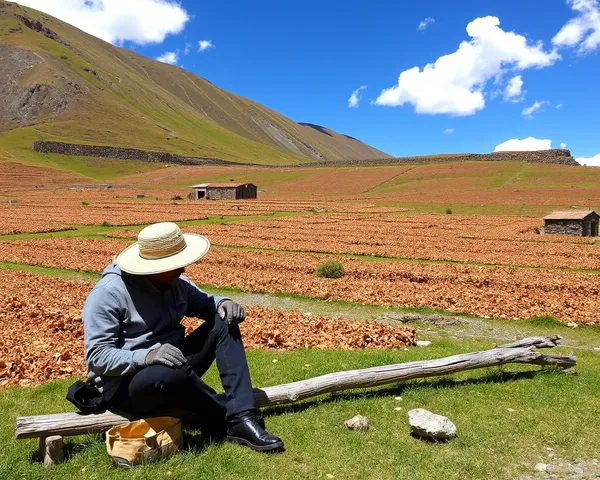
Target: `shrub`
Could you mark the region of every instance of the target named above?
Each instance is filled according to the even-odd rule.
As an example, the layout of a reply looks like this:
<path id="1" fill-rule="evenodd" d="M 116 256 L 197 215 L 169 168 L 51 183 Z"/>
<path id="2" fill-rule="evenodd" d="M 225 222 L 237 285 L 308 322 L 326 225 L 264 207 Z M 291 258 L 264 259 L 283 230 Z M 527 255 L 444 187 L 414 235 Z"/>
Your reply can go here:
<path id="1" fill-rule="evenodd" d="M 318 266 L 315 271 L 315 276 L 323 278 L 341 278 L 345 273 L 344 269 L 343 264 L 337 261 L 329 261 Z"/>
<path id="2" fill-rule="evenodd" d="M 81 202 L 82 206 L 88 206 L 89 204 L 89 202 L 85 200 Z"/>
<path id="3" fill-rule="evenodd" d="M 101 225 L 101 226 L 105 227 L 109 227 L 112 225 L 107 221 L 103 221 Z"/>
<path id="4" fill-rule="evenodd" d="M 451 208 L 447 208 L 446 210 L 446 214 L 451 214 L 453 213 Z"/>
<path id="5" fill-rule="evenodd" d="M 533 233 L 538 235 L 541 234 L 541 231 L 539 227 L 534 227 L 533 229 Z"/>

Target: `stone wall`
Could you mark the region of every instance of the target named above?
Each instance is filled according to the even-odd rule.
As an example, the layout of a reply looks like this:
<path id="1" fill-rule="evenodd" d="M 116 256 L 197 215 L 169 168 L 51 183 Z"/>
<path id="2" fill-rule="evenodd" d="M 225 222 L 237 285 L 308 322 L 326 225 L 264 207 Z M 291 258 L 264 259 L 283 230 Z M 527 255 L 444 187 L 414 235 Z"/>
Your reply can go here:
<path id="1" fill-rule="evenodd" d="M 49 141 L 33 141 L 32 150 L 42 153 L 47 153 L 91 157 L 116 158 L 128 160 L 135 160 L 147 162 L 154 162 L 187 165 L 245 165 L 235 162 L 230 162 L 216 158 L 194 157 L 186 157 L 166 152 L 148 151 L 130 148 L 93 145 L 86 145 Z"/>
<path id="2" fill-rule="evenodd" d="M 583 236 L 583 221 L 579 220 L 545 220 L 544 233 L 547 234 L 553 234 L 572 235 Z"/>
<path id="3" fill-rule="evenodd" d="M 371 166 L 389 164 L 458 162 L 471 161 L 523 161 L 529 163 L 556 164 L 580 166 L 572 157 L 569 150 L 563 149 L 556 149 L 537 151 L 515 152 L 496 152 L 488 154 L 469 154 L 442 156 L 413 157 L 391 158 L 364 160 L 351 160 L 312 162 L 290 165 L 264 165 L 249 163 L 232 162 L 216 158 L 198 157 L 186 157 L 166 152 L 148 151 L 130 148 L 94 145 L 86 145 L 49 141 L 35 141 L 32 146 L 33 150 L 42 153 L 50 153 L 79 156 L 130 159 L 148 162 L 155 162 L 188 165 L 247 165 L 275 168 L 285 168 L 296 167 L 300 168 L 329 166 Z"/>
<path id="4" fill-rule="evenodd" d="M 576 166 L 580 166 L 571 155 L 569 150 L 563 149 L 549 149 L 551 150 L 531 151 L 519 151 L 495 152 L 487 154 L 468 154 L 437 156 L 403 157 L 399 158 L 388 158 L 372 160 L 351 160 L 320 162 L 316 162 L 299 165 L 303 167 L 320 166 L 334 166 L 357 165 L 363 166 L 387 164 L 424 163 L 441 163 L 475 161 L 523 161 L 527 163 L 558 164 Z"/>
<path id="5" fill-rule="evenodd" d="M 236 194 L 237 188 L 213 188 L 207 187 L 207 191 L 206 198 L 209 200 L 236 200 Z"/>

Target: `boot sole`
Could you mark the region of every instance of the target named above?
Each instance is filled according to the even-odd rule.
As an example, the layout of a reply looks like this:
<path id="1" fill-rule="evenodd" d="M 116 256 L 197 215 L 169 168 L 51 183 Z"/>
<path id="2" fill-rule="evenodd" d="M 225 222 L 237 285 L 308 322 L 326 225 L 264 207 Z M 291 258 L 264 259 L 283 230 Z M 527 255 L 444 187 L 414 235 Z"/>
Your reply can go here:
<path id="1" fill-rule="evenodd" d="M 279 451 L 283 450 L 283 442 L 281 441 L 273 444 L 262 446 L 256 445 L 243 438 L 228 435 L 226 438 L 229 442 L 241 445 L 246 446 L 255 451 L 264 452 L 270 452 Z"/>

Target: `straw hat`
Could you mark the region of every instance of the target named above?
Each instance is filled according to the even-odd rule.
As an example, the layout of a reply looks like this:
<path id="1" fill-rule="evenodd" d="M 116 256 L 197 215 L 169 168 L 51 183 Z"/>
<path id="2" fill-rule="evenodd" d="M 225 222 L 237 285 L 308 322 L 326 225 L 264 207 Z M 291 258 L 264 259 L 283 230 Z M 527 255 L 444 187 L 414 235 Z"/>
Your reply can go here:
<path id="1" fill-rule="evenodd" d="M 137 242 L 127 248 L 118 255 L 116 260 L 117 264 L 122 271 L 132 274 L 141 275 L 156 274 L 178 269 L 191 264 L 199 260 L 209 251 L 210 241 L 205 236 L 194 234 L 183 234 L 178 226 L 171 222 L 163 222 L 150 225 L 139 232 Z"/>

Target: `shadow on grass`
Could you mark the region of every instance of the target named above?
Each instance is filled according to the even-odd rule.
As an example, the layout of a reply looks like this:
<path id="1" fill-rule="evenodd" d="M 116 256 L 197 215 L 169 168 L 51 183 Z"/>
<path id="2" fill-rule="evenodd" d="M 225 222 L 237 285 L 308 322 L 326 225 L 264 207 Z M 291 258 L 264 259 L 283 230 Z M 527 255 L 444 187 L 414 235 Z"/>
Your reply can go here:
<path id="1" fill-rule="evenodd" d="M 434 380 L 426 380 L 415 383 L 400 383 L 395 386 L 371 390 L 358 389 L 348 392 L 333 392 L 324 397 L 305 401 L 301 403 L 269 407 L 265 407 L 262 411 L 265 417 L 301 412 L 319 405 L 342 401 L 398 396 L 409 391 L 419 389 L 441 389 L 456 388 L 469 385 L 478 385 L 492 383 L 502 383 L 533 378 L 540 375 L 558 373 L 562 370 L 551 367 L 545 367 L 540 370 L 509 372 L 500 370 L 481 377 L 464 379 L 443 378 Z"/>

